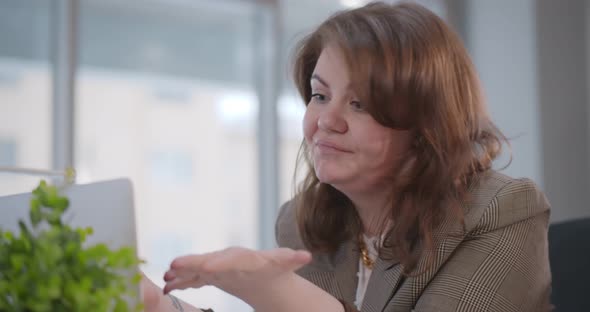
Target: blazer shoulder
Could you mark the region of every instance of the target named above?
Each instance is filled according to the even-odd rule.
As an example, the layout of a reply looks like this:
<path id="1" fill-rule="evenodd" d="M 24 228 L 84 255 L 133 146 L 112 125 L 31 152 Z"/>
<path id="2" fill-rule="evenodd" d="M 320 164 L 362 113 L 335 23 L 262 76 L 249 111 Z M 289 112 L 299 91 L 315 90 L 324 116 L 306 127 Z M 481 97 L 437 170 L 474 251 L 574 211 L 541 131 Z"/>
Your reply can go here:
<path id="1" fill-rule="evenodd" d="M 275 236 L 278 247 L 284 247 L 294 249 L 306 249 L 299 233 L 296 216 L 296 206 L 294 200 L 290 200 L 283 204 L 280 209 L 275 225 Z"/>
<path id="2" fill-rule="evenodd" d="M 521 178 L 515 179 L 495 171 L 491 171 L 482 175 L 470 188 L 468 201 L 465 218 L 465 224 L 467 232 L 486 232 L 512 224 L 545 213 L 549 214 L 550 209 L 550 205 L 546 197 L 535 182 L 527 178 Z"/>

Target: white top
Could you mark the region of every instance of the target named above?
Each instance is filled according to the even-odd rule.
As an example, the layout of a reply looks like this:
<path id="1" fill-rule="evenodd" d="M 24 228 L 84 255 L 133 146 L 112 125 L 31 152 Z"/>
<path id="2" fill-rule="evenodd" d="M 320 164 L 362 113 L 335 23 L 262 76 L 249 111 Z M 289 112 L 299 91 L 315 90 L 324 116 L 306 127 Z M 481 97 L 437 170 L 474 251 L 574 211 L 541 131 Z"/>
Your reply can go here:
<path id="1" fill-rule="evenodd" d="M 357 287 L 355 304 L 358 310 L 360 311 L 365 294 L 372 270 L 366 267 L 363 262 L 361 256 L 359 260 L 359 267 L 357 275 L 358 277 L 358 283 Z M 363 234 L 363 240 L 368 251 L 370 259 L 377 260 L 378 252 L 375 248 L 376 236 L 370 238 Z"/>

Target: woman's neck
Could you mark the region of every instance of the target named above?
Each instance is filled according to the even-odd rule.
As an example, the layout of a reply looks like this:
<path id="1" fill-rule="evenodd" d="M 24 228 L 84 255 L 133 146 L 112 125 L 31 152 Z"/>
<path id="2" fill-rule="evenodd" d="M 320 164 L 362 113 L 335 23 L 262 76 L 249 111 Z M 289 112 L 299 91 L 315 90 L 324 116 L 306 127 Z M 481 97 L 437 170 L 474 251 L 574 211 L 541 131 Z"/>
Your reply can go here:
<path id="1" fill-rule="evenodd" d="M 380 194 L 368 194 L 364 195 L 348 196 L 354 205 L 357 212 L 361 220 L 364 234 L 370 237 L 378 235 L 381 228 L 384 224 L 385 219 L 389 218 L 388 212 L 389 213 L 391 205 L 390 194 L 388 193 L 384 193 Z"/>

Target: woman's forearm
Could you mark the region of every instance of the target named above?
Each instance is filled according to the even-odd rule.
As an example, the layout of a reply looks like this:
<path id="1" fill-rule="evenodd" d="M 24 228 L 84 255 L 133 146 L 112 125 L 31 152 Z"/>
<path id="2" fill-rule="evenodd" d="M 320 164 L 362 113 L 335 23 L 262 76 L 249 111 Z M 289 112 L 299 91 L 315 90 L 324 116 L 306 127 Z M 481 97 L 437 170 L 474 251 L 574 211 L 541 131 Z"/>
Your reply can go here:
<path id="1" fill-rule="evenodd" d="M 287 278 L 282 278 L 269 285 L 267 291 L 257 292 L 246 298 L 246 302 L 253 306 L 257 312 L 274 312 L 278 311 L 285 312 L 298 312 L 302 311 L 317 312 L 345 312 L 344 308 L 341 302 L 323 290 L 295 273 L 291 273 Z M 259 296 L 256 293 L 264 295 Z"/>
<path id="2" fill-rule="evenodd" d="M 292 273 L 286 278 L 282 278 L 271 284 L 267 285 L 268 291 L 260 291 L 254 288 L 252 293 L 243 298 L 249 304 L 258 312 L 298 312 L 302 311 L 319 312 L 345 312 L 344 308 L 341 302 L 320 288 L 294 273 Z M 203 310 L 196 308 L 172 295 L 168 294 L 161 299 L 157 312 L 214 312 L 211 310 Z"/>

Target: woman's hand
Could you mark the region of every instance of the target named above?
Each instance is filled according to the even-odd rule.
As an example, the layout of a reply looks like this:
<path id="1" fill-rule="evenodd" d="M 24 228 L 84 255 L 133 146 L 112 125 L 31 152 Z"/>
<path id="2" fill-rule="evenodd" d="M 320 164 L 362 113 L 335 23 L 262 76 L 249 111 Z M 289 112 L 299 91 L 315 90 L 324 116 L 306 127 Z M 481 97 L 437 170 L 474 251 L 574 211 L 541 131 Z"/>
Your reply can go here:
<path id="1" fill-rule="evenodd" d="M 177 258 L 171 263 L 170 270 L 165 274 L 164 279 L 167 283 L 164 289 L 165 294 L 176 289 L 197 288 L 207 285 L 214 286 L 243 300 L 250 305 L 258 312 L 291 312 L 300 311 L 343 312 L 344 308 L 338 300 L 315 285 L 294 273 L 294 271 L 311 261 L 311 254 L 306 251 L 297 251 L 286 248 L 258 251 L 241 248 L 230 248 L 224 250 L 198 255 L 190 255 Z"/>
<path id="2" fill-rule="evenodd" d="M 261 251 L 257 251 L 244 248 L 233 247 L 224 250 L 198 255 L 190 255 L 177 258 L 171 263 L 170 270 L 165 274 L 164 279 L 167 283 L 164 289 L 164 294 L 176 289 L 197 288 L 207 285 L 215 286 L 231 294 L 238 296 L 248 292 L 253 287 L 267 285 L 290 274 L 311 260 L 311 255 L 306 251 L 297 251 L 286 248 L 280 248 Z"/>
<path id="3" fill-rule="evenodd" d="M 206 254 L 185 256 L 177 258 L 171 263 L 170 270 L 165 274 L 164 279 L 167 283 L 164 289 L 164 294 L 176 289 L 197 288 L 207 285 L 212 285 L 240 298 L 253 306 L 261 296 L 267 296 L 283 289 L 295 275 L 294 271 L 311 261 L 311 254 L 306 251 L 297 251 L 286 248 L 282 248 L 260 251 L 234 247 Z"/>

